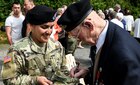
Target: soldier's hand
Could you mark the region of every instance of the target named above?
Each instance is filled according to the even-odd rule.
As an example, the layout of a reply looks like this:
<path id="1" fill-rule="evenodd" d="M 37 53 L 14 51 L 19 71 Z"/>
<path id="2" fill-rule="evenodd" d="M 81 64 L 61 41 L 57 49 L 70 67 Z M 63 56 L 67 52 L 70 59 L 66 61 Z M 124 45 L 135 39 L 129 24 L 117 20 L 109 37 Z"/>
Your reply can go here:
<path id="1" fill-rule="evenodd" d="M 71 77 L 80 78 L 84 78 L 85 76 L 85 74 L 86 76 L 89 71 L 87 68 L 81 67 L 79 65 L 78 69 L 77 67 L 73 67 L 70 71 L 70 75 Z"/>
<path id="2" fill-rule="evenodd" d="M 37 80 L 40 85 L 53 85 L 53 82 L 47 79 L 47 78 L 43 76 L 39 76 L 38 75 Z"/>

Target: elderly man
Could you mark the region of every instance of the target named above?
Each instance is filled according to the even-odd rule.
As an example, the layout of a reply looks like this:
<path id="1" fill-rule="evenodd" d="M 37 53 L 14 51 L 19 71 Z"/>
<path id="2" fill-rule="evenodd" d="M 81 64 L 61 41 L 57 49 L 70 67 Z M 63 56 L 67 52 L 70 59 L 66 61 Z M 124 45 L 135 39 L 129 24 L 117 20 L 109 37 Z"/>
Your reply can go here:
<path id="1" fill-rule="evenodd" d="M 34 1 L 35 0 L 24 0 L 24 9 L 25 13 L 26 13 L 35 6 Z"/>
<path id="2" fill-rule="evenodd" d="M 28 12 L 29 17 L 27 18 L 29 22 L 31 29 L 33 29 L 28 37 L 24 38 L 18 42 L 16 43 L 11 47 L 10 48 L 8 53 L 7 56 L 4 57 L 4 62 L 1 73 L 2 75 L 3 80 L 6 85 L 53 85 L 74 85 L 78 83 L 80 81 L 76 78 L 72 78 L 69 76 L 69 72 L 66 66 L 66 59 L 62 45 L 58 42 L 54 42 L 50 39 L 50 35 L 52 32 L 52 28 L 54 24 L 54 20 L 53 16 L 55 15 L 55 11 L 45 6 L 39 5 L 40 6 L 36 6 Z"/>
<path id="3" fill-rule="evenodd" d="M 25 15 L 25 20 L 23 22 L 22 33 L 21 31 L 22 37 L 26 37 L 30 32 L 31 30 L 29 24 L 28 26 L 27 16 L 28 15 L 26 15 L 29 10 L 30 10 L 35 6 L 34 1 L 35 0 L 24 0 L 24 10 L 26 17 Z"/>
<path id="4" fill-rule="evenodd" d="M 117 25 L 111 22 L 104 20 L 98 16 L 98 15 L 93 9 L 92 11 L 92 7 L 90 4 L 90 0 L 81 0 L 77 2 L 72 4 L 71 4 L 60 18 L 58 21 L 59 26 L 60 25 L 65 25 L 65 29 L 67 32 L 71 32 L 72 35 L 88 43 L 92 46 L 94 46 L 95 45 L 97 49 L 95 57 L 91 55 L 93 62 L 94 62 L 92 67 L 88 69 L 87 68 L 79 67 L 74 67 L 71 71 L 71 76 L 79 78 L 82 77 L 88 78 L 89 80 L 87 84 L 92 85 L 140 85 L 140 53 L 138 49 L 140 49 L 140 44 L 127 32 Z"/>

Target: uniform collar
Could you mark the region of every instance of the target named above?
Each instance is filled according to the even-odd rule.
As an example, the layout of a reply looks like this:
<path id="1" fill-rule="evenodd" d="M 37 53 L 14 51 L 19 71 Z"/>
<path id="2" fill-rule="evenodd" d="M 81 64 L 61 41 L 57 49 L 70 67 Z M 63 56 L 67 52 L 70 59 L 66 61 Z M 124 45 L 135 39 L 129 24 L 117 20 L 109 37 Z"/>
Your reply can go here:
<path id="1" fill-rule="evenodd" d="M 29 41 L 30 39 L 29 43 L 30 41 L 30 46 L 31 50 L 37 53 L 44 54 L 46 54 L 46 52 L 49 53 L 54 50 L 56 50 L 60 48 L 60 46 L 59 42 L 54 43 L 49 37 L 47 44 L 46 42 L 43 46 L 41 46 L 37 45 L 33 40 L 31 36 L 29 34 Z"/>
<path id="2" fill-rule="evenodd" d="M 30 44 L 31 50 L 37 53 L 39 53 L 44 54 L 45 52 L 46 43 L 45 42 L 43 46 L 40 46 L 34 42 L 31 36 L 29 36 Z"/>

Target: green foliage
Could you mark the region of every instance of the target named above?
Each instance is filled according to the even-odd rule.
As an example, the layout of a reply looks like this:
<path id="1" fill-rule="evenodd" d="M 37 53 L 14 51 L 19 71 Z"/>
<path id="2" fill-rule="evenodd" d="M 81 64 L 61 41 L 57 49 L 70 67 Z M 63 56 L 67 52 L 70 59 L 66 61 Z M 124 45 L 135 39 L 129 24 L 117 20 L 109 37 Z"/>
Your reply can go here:
<path id="1" fill-rule="evenodd" d="M 9 14 L 11 12 L 11 8 L 12 4 L 14 1 L 15 0 L 0 0 L 0 22 L 4 22 L 6 18 Z M 19 0 L 20 3 L 23 3 L 22 0 Z"/>
<path id="2" fill-rule="evenodd" d="M 116 3 L 120 4 L 123 9 L 126 8 L 127 8 L 131 11 L 133 16 L 135 17 L 133 18 L 137 18 L 140 14 L 140 0 L 91 0 L 92 5 L 94 9 L 94 10 L 98 10 L 100 9 L 104 10 L 110 8 L 110 7 L 114 8 L 114 6 Z M 0 24 L 0 26 L 2 26 L 6 18 L 9 14 L 11 11 L 11 6 L 14 1 L 19 1 L 23 6 L 23 1 L 25 0 L 0 0 L 0 22 L 3 22 L 1 23 Z M 70 3 L 78 1 L 79 0 L 34 0 L 36 5 L 42 4 L 48 6 L 48 7 L 52 7 L 53 9 L 57 9 L 57 8 L 62 6 L 63 5 L 69 5 Z M 7 43 L 7 38 L 5 32 L 1 32 L 0 30 L 0 43 Z"/>
<path id="3" fill-rule="evenodd" d="M 139 9 L 140 5 L 140 0 L 91 0 L 91 2 L 95 10 L 101 9 L 103 10 L 107 9 L 111 7 L 114 8 L 114 5 L 117 3 L 121 5 L 123 9 L 124 8 L 129 8 L 131 10 L 132 14 L 135 18 L 140 14 L 140 7 Z M 69 5 L 70 3 L 78 1 L 79 0 L 34 0 L 36 4 L 37 5 L 41 4 L 46 5 L 53 8 L 54 9 L 58 9 L 56 8 L 60 7 L 65 4 L 65 5 Z M 0 22 L 4 22 L 6 18 L 9 14 L 11 11 L 11 4 L 15 1 L 13 0 L 0 0 Z M 23 1 L 25 0 L 18 0 L 23 6 Z"/>
<path id="4" fill-rule="evenodd" d="M 77 0 L 36 0 L 36 2 L 35 2 L 37 5 L 40 4 L 46 5 L 55 9 L 58 9 L 56 8 L 60 7 L 65 4 L 66 5 L 70 5 L 68 4 L 76 1 Z"/>

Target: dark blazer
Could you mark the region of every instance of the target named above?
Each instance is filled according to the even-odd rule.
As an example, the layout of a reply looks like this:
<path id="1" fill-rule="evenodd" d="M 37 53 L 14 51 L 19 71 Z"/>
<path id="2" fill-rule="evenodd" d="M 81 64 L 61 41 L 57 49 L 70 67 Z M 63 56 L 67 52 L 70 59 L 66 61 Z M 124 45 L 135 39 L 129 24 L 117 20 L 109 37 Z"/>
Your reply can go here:
<path id="1" fill-rule="evenodd" d="M 102 83 L 105 85 L 140 85 L 140 45 L 128 32 L 116 25 L 111 22 L 109 22 L 109 26 L 107 32 L 106 38 L 101 51 L 100 57 L 97 74 L 96 75 L 96 81 L 93 83 L 96 84 Z M 91 71 L 92 73 L 94 72 L 92 71 Z"/>

